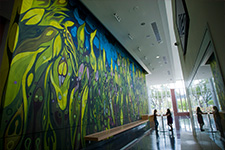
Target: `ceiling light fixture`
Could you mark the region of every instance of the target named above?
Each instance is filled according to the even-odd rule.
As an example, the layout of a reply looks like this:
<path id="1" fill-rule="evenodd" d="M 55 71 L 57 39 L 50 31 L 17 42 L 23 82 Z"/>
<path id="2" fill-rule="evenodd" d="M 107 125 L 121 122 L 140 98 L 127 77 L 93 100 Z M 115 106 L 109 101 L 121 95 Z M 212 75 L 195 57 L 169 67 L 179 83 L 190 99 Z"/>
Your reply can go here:
<path id="1" fill-rule="evenodd" d="M 172 75 L 171 74 L 169 70 L 167 71 L 168 75 Z"/>
<path id="2" fill-rule="evenodd" d="M 139 46 L 138 48 L 137 48 L 140 53 L 141 51 L 140 47 Z"/>
<path id="3" fill-rule="evenodd" d="M 121 21 L 121 19 L 118 15 L 117 13 L 112 14 L 114 15 L 115 19 L 119 22 Z"/>
<path id="4" fill-rule="evenodd" d="M 139 9 L 139 6 L 134 6 L 133 9 L 135 11 Z"/>
<path id="5" fill-rule="evenodd" d="M 165 56 L 163 56 L 164 63 L 167 64 L 167 60 Z"/>
<path id="6" fill-rule="evenodd" d="M 130 33 L 128 33 L 128 37 L 132 40 L 133 40 L 133 38 Z"/>
<path id="7" fill-rule="evenodd" d="M 141 25 L 144 26 L 145 24 L 145 22 L 142 22 Z"/>
<path id="8" fill-rule="evenodd" d="M 150 35 L 147 35 L 146 37 L 147 39 L 150 38 Z"/>

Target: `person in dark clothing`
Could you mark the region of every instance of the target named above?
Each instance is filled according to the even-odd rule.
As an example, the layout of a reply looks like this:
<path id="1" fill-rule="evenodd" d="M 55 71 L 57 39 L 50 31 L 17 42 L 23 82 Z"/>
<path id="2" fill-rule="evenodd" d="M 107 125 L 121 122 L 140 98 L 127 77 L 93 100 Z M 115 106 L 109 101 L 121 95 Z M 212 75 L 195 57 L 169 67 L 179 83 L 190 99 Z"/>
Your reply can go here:
<path id="1" fill-rule="evenodd" d="M 215 106 L 213 106 L 213 112 L 212 112 L 215 122 L 217 130 L 220 132 L 222 137 L 224 137 L 223 128 L 221 122 L 221 116 L 220 116 L 218 108 Z"/>
<path id="2" fill-rule="evenodd" d="M 167 116 L 167 123 L 170 128 L 170 132 L 171 131 L 173 130 L 172 123 L 173 125 L 173 120 L 172 115 L 170 109 L 167 109 L 167 111 L 165 115 L 163 116 Z"/>
<path id="3" fill-rule="evenodd" d="M 155 130 L 158 131 L 158 127 L 159 123 L 158 124 L 157 116 L 161 116 L 157 114 L 157 110 L 155 108 L 154 113 L 154 118 L 155 126 Z"/>
<path id="4" fill-rule="evenodd" d="M 199 123 L 200 129 L 202 131 L 204 131 L 203 127 L 204 123 L 204 121 L 202 115 L 202 114 L 206 114 L 208 113 L 203 113 L 200 108 L 201 107 L 197 107 L 196 111 L 198 123 Z"/>

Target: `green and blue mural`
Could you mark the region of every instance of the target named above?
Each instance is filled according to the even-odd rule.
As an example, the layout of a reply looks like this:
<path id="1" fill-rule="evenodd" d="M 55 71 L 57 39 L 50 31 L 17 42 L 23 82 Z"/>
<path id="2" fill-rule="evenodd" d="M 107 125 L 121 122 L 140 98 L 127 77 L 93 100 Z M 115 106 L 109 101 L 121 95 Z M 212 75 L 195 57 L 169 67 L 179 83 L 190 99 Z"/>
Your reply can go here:
<path id="1" fill-rule="evenodd" d="M 225 109 L 225 100 L 224 102 L 225 96 L 225 92 L 223 79 L 221 75 L 220 69 L 214 55 L 214 53 L 210 58 L 208 62 L 210 65 L 212 72 L 214 80 L 216 90 L 216 94 L 217 94 L 220 105 L 222 110 L 224 111 Z"/>
<path id="2" fill-rule="evenodd" d="M 95 19 L 95 18 L 79 7 L 79 1 L 54 0 L 17 0 L 15 4 L 5 51 L 9 64 L 9 71 L 3 72 L 8 76 L 5 82 L 4 89 L 1 99 L 1 112 L 0 143 L 1 149 L 79 149 L 85 146 L 84 136 L 96 132 L 108 129 L 134 121 L 138 120 L 141 114 L 148 113 L 147 91 L 145 81 L 145 74 L 142 69 L 125 50 Z"/>

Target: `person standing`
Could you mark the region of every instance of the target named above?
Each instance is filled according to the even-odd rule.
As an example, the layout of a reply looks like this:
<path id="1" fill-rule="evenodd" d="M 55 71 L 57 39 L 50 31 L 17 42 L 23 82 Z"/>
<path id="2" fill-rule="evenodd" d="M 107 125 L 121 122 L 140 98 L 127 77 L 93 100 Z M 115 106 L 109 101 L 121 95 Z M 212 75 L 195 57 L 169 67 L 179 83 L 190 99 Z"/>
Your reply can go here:
<path id="1" fill-rule="evenodd" d="M 172 115 L 170 109 L 167 109 L 167 111 L 165 115 L 163 116 L 167 116 L 167 123 L 170 128 L 170 132 L 171 131 L 173 130 L 172 123 L 173 125 L 173 120 Z"/>
<path id="2" fill-rule="evenodd" d="M 223 128 L 221 123 L 221 119 L 218 108 L 215 106 L 213 106 L 213 112 L 212 112 L 215 122 L 217 130 L 220 132 L 222 137 L 224 137 Z"/>
<path id="3" fill-rule="evenodd" d="M 203 129 L 204 121 L 202 115 L 202 114 L 206 114 L 208 113 L 203 113 L 200 108 L 201 107 L 197 107 L 196 111 L 198 123 L 199 123 L 200 129 L 202 131 L 206 131 Z"/>
<path id="4" fill-rule="evenodd" d="M 157 110 L 155 108 L 154 113 L 154 118 L 155 126 L 155 130 L 158 131 L 158 127 L 159 123 L 158 124 L 157 116 L 161 116 L 157 114 Z"/>

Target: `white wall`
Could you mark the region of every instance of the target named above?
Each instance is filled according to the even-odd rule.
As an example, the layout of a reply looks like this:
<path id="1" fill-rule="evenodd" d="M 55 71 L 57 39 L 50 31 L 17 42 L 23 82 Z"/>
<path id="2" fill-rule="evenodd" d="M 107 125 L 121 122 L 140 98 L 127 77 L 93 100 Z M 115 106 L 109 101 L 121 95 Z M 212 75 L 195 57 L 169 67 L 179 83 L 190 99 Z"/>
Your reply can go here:
<path id="1" fill-rule="evenodd" d="M 225 49 L 224 42 L 225 44 L 224 15 L 224 1 L 220 0 L 186 0 L 186 3 L 189 15 L 190 21 L 187 50 L 186 54 L 184 57 L 180 46 L 181 45 L 178 46 L 179 50 L 179 54 L 181 62 L 182 69 L 185 81 L 190 80 L 197 56 L 198 53 L 200 48 L 203 37 L 207 24 L 208 24 L 214 44 L 216 53 L 217 54 L 219 63 L 222 69 L 221 70 L 223 78 L 225 77 Z M 178 32 L 177 32 L 175 20 L 174 20 L 175 30 L 175 34 L 178 41 Z M 172 0 L 173 8 L 173 12 L 174 13 L 175 7 L 175 0 Z M 175 14 L 174 14 L 173 14 L 173 15 L 175 19 Z"/>

